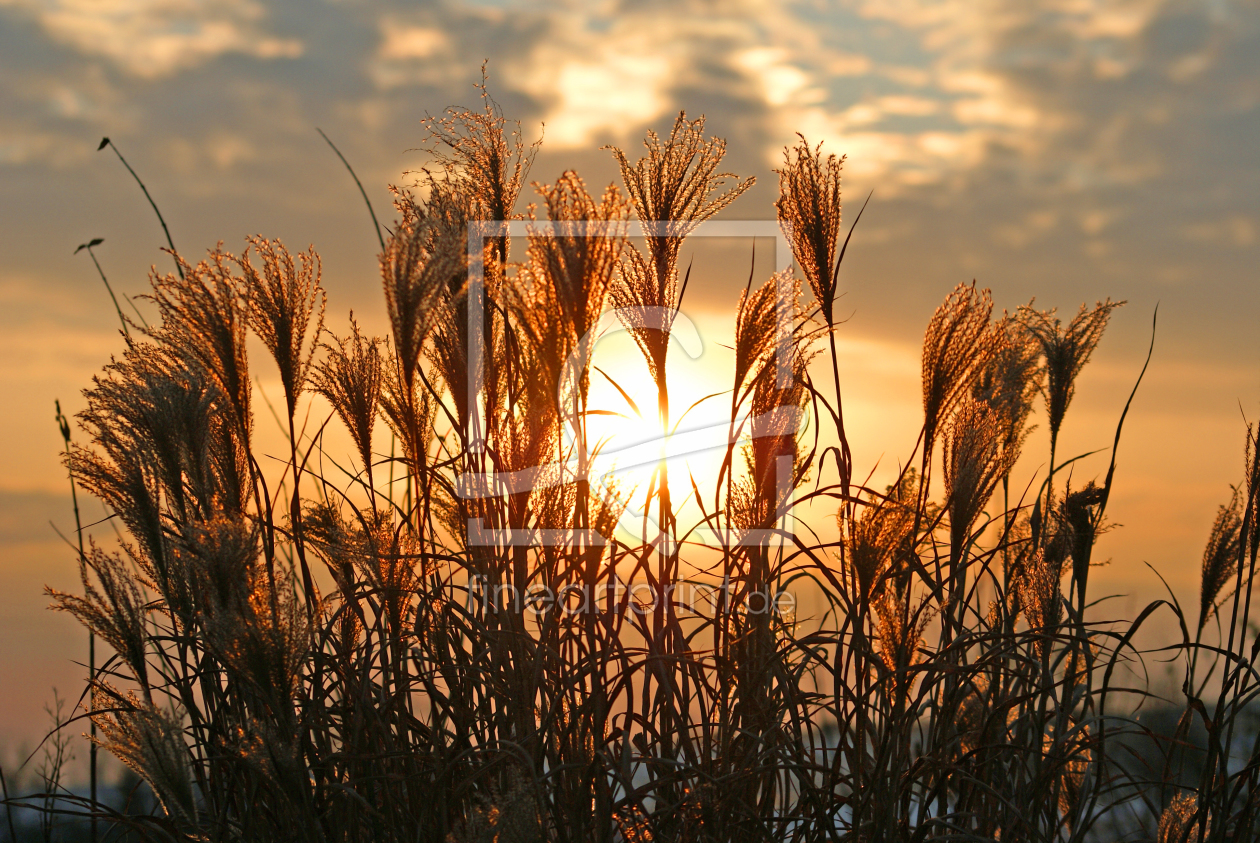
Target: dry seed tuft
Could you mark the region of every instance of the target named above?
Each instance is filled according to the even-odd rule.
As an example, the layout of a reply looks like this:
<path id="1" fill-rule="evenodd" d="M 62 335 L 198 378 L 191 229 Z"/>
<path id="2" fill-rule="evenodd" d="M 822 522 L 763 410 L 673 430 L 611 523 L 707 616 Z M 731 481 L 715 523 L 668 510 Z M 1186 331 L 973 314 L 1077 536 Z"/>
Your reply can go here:
<path id="1" fill-rule="evenodd" d="M 376 338 L 365 338 L 351 313 L 351 334 L 343 339 L 332 336 L 333 344 L 325 344 L 328 356 L 317 368 L 314 377 L 314 389 L 329 401 L 353 437 L 365 470 L 370 474 L 372 466 L 372 434 L 381 393 L 383 372 L 380 343 Z"/>
<path id="2" fill-rule="evenodd" d="M 293 417 L 298 399 L 305 388 L 315 349 L 323 330 L 326 296 L 320 285 L 321 262 L 313 247 L 298 255 L 297 262 L 278 240 L 251 237 L 247 240 L 262 261 L 261 271 L 250 262 L 250 248 L 246 250 L 237 262 L 243 274 L 243 294 L 248 304 L 247 314 L 250 326 L 263 341 L 277 363 L 285 393 L 288 415 Z"/>
<path id="3" fill-rule="evenodd" d="M 419 368 L 413 368 L 408 376 L 405 363 L 395 351 L 386 360 L 380 404 L 385 419 L 400 441 L 406 459 L 414 472 L 421 472 L 427 461 L 429 437 L 433 420 L 436 414 L 436 402 L 427 391 L 417 389 L 414 377 Z"/>
<path id="4" fill-rule="evenodd" d="M 93 721 L 100 733 L 98 744 L 111 753 L 149 783 L 168 815 L 190 826 L 197 821 L 197 813 L 189 767 L 188 752 L 182 736 L 182 718 L 178 712 L 165 712 L 129 693 L 125 696 L 102 683 L 93 690 Z"/>
<path id="5" fill-rule="evenodd" d="M 909 593 L 899 594 L 892 590 L 887 590 L 873 603 L 876 613 L 876 628 L 879 639 L 879 656 L 892 678 L 894 693 L 907 694 L 912 681 L 908 672 L 925 657 L 921 647 L 925 630 L 935 613 L 935 608 L 921 606 L 917 614 L 909 614 Z"/>
<path id="6" fill-rule="evenodd" d="M 683 239 L 699 225 L 730 204 L 751 186 L 756 179 L 737 180 L 728 187 L 727 179 L 738 179 L 734 174 L 716 172 L 725 154 L 725 140 L 704 137 L 704 117 L 689 122 L 681 111 L 665 143 L 650 129 L 643 144 L 648 153 L 632 166 L 621 149 L 611 147 L 619 167 L 628 198 L 639 220 L 644 223 L 647 254 L 645 261 L 650 270 L 641 287 L 633 286 L 626 293 L 640 305 L 673 306 L 677 271 L 677 258 Z"/>
<path id="7" fill-rule="evenodd" d="M 589 369 L 589 357 L 594 341 L 594 332 L 617 274 L 625 239 L 628 206 L 614 185 L 610 185 L 598 201 L 589 193 L 578 174 L 567 170 L 554 185 L 536 185 L 547 212 L 549 223 L 533 223 L 527 251 L 526 282 L 518 292 L 521 300 L 516 303 L 534 347 L 543 355 L 543 369 L 551 381 L 553 395 L 557 394 L 565 378 L 575 378 L 578 393 L 585 395 Z M 577 371 L 564 371 L 576 363 Z"/>
<path id="8" fill-rule="evenodd" d="M 944 447 L 942 453 L 945 485 L 951 522 L 951 538 L 954 547 L 962 547 L 1001 478 L 1009 473 L 1018 455 L 1018 451 L 1003 448 L 1003 421 L 995 410 L 988 405 L 970 398 L 963 398 L 944 433 Z"/>
<path id="9" fill-rule="evenodd" d="M 1038 341 L 1045 359 L 1047 382 L 1043 390 L 1046 397 L 1049 426 L 1052 436 L 1057 435 L 1074 394 L 1076 378 L 1089 359 L 1100 340 L 1113 310 L 1125 304 L 1108 299 L 1089 310 L 1084 304 L 1065 329 L 1054 309 L 1043 312 L 1026 305 L 1019 308 L 1018 317 L 1027 330 Z"/>
<path id="10" fill-rule="evenodd" d="M 846 559 L 856 579 L 856 601 L 861 605 L 867 605 L 882 595 L 884 582 L 887 577 L 895 574 L 903 556 L 909 552 L 915 520 L 914 509 L 892 496 L 868 502 L 856 520 L 846 519 L 844 515 L 848 508 L 842 508 L 837 517 L 847 552 Z"/>
<path id="11" fill-rule="evenodd" d="M 1069 830 L 1073 827 L 1073 816 L 1082 797 L 1086 774 L 1090 767 L 1093 759 L 1093 752 L 1088 744 L 1089 738 L 1088 723 L 1080 726 L 1079 737 L 1070 745 L 1061 747 L 1061 751 L 1069 753 L 1068 758 L 1063 761 L 1059 779 L 1059 809 L 1066 819 Z M 1049 743 L 1051 736 L 1046 736 Z"/>
<path id="12" fill-rule="evenodd" d="M 925 449 L 930 453 L 940 430 L 957 402 L 970 387 L 975 377 L 986 368 L 999 347 L 1001 335 L 989 325 L 992 304 L 989 289 L 977 291 L 974 283 L 957 286 L 935 312 L 925 333 L 922 362 L 922 377 Z"/>
<path id="13" fill-rule="evenodd" d="M 734 174 L 716 172 L 725 154 L 725 140 L 704 137 L 704 117 L 689 122 L 681 111 L 665 143 L 650 129 L 644 142 L 647 154 L 632 166 L 621 149 L 613 147 L 630 204 L 645 230 L 646 256 L 633 246 L 627 247 L 622 268 L 622 282 L 612 289 L 612 300 L 644 355 L 656 384 L 662 384 L 668 347 L 668 333 L 679 305 L 677 258 L 685 237 L 751 187 L 756 179 L 750 178 L 727 185 Z M 644 310 L 659 318 L 645 319 Z"/>
<path id="14" fill-rule="evenodd" d="M 738 303 L 735 330 L 735 367 L 733 401 L 741 405 L 754 384 L 748 380 L 750 374 L 761 369 L 778 346 L 781 316 L 779 308 L 786 305 L 780 303 L 780 287 L 788 288 L 793 303 L 799 294 L 799 282 L 788 269 L 778 273 L 752 293 L 742 292 Z"/>
<path id="15" fill-rule="evenodd" d="M 780 195 L 775 204 L 780 225 L 819 305 L 828 327 L 834 323 L 833 310 L 839 266 L 836 251 L 841 222 L 841 171 L 845 158 L 829 154 L 823 161 L 820 144 L 812 149 L 802 135 L 800 143 L 789 149 L 785 147 L 783 169 L 778 170 Z"/>
<path id="16" fill-rule="evenodd" d="M 1202 629 L 1218 608 L 1218 596 L 1235 574 L 1241 549 L 1244 502 L 1239 489 L 1234 487 L 1229 503 L 1220 507 L 1212 527 L 1208 543 L 1204 551 L 1201 569 L 1201 591 L 1198 630 Z"/>
<path id="17" fill-rule="evenodd" d="M 1168 802 L 1160 816 L 1157 831 L 1157 843 L 1199 843 L 1202 839 L 1199 835 L 1199 823 L 1196 818 L 1198 811 L 1198 799 L 1191 793 L 1178 793 Z M 1211 824 L 1209 820 L 1205 832 L 1210 835 Z"/>
<path id="18" fill-rule="evenodd" d="M 182 355 L 187 365 L 202 374 L 215 385 L 226 399 L 241 440 L 248 440 L 252 427 L 251 388 L 245 344 L 248 314 L 240 292 L 238 280 L 233 276 L 229 266 L 236 259 L 220 247 L 192 268 L 178 258 L 183 269 L 183 278 L 172 275 L 151 278 L 152 296 L 162 317 L 162 325 L 149 333 L 166 349 Z"/>
<path id="19" fill-rule="evenodd" d="M 1040 634 L 1038 646 L 1044 656 L 1051 642 L 1051 637 L 1058 626 L 1062 613 L 1061 562 L 1056 562 L 1049 551 L 1037 549 L 1022 565 L 1015 586 L 1019 601 L 1031 630 Z"/>
<path id="20" fill-rule="evenodd" d="M 408 195 L 400 192 L 395 205 L 401 215 L 380 259 L 387 309 L 390 319 L 401 384 L 404 390 L 412 389 L 425 341 L 434 326 L 440 303 L 454 288 L 462 291 L 467 269 L 465 227 L 468 216 L 467 197 L 456 190 L 436 187 L 427 205 L 421 205 Z"/>
<path id="21" fill-rule="evenodd" d="M 487 91 L 484 64 L 482 82 L 476 85 L 482 102 L 481 111 L 459 108 L 448 109 L 441 117 L 427 118 L 422 122 L 432 146 L 431 152 L 448 179 L 463 181 L 470 188 L 475 218 L 491 220 L 513 219 L 512 213 L 541 141 L 526 147 L 519 122 L 512 124 L 511 130 L 500 108 Z"/>
<path id="22" fill-rule="evenodd" d="M 1026 425 L 1033 406 L 1033 400 L 1040 390 L 1044 377 L 1044 370 L 1040 364 L 1041 350 L 1039 342 L 1015 318 L 1005 317 L 994 328 L 1000 334 L 995 353 L 978 373 L 972 388 L 972 397 L 985 403 L 996 412 L 999 423 L 1001 450 L 1013 452 L 1015 461 L 1030 430 Z"/>
<path id="23" fill-rule="evenodd" d="M 136 581 L 136 577 L 119 554 L 106 552 L 92 543 L 84 560 L 80 564 L 80 574 L 83 591 L 82 597 L 47 588 L 44 592 L 54 600 L 52 608 L 68 612 L 111 647 L 125 663 L 142 688 L 148 688 L 147 648 L 145 641 L 145 631 L 150 608 Z M 94 585 L 88 575 L 90 570 L 100 587 Z"/>

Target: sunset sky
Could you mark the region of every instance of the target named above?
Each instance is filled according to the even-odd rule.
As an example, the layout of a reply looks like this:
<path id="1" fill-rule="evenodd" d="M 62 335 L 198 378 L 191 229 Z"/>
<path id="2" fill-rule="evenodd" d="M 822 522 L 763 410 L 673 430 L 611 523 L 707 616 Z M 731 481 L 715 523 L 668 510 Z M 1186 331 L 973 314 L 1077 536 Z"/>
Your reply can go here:
<path id="1" fill-rule="evenodd" d="M 1070 317 L 1082 302 L 1127 299 L 1081 380 L 1059 454 L 1106 448 L 1147 349 L 1156 304 L 1160 316 L 1152 363 L 1125 430 L 1110 517 L 1124 526 L 1104 538 L 1099 588 L 1149 599 L 1158 594 L 1157 567 L 1185 602 L 1195 603 L 1198 560 L 1217 506 L 1241 478 L 1244 420 L 1260 416 L 1260 284 L 1260 2 L 1169 2 L 853 0 L 849 2 L 391 3 L 354 0 L 0 0 L 0 524 L 0 763 L 38 725 L 53 685 L 75 698 L 84 637 L 69 618 L 46 612 L 42 585 L 75 586 L 74 555 L 49 526 L 74 531 L 52 402 L 75 412 L 93 373 L 123 348 L 110 300 L 80 243 L 100 236 L 100 264 L 119 293 L 144 293 L 150 265 L 170 270 L 158 221 L 117 158 L 96 145 L 107 134 L 141 175 L 165 215 L 177 248 L 194 259 L 219 241 L 240 252 L 246 235 L 261 234 L 321 252 L 332 328 L 341 331 L 350 310 L 374 333 L 386 330 L 373 235 L 361 198 L 315 127 L 327 132 L 354 165 L 379 215 L 389 213 L 388 183 L 409 184 L 405 171 L 425 166 L 420 119 L 454 105 L 478 106 L 474 86 L 487 59 L 490 91 L 530 139 L 545 138 L 530 178 L 548 183 L 572 167 L 595 189 L 616 178 L 608 143 L 636 158 L 646 128 L 666 132 L 679 110 L 708 117 L 707 130 L 729 141 L 726 169 L 758 181 L 723 217 L 772 220 L 777 165 L 798 131 L 846 160 L 846 224 L 874 190 L 840 276 L 841 357 L 859 474 L 894 465 L 911 450 L 920 421 L 918 342 L 936 305 L 960 281 L 991 288 L 998 311 L 1035 301 Z M 750 243 L 693 248 L 696 270 L 687 305 L 720 372 L 724 325 L 746 276 Z M 1083 480 L 1106 472 L 1105 454 L 1078 469 Z M 83 501 L 86 521 L 101 518 L 100 505 Z M 261 357 L 254 373 L 272 377 Z"/>

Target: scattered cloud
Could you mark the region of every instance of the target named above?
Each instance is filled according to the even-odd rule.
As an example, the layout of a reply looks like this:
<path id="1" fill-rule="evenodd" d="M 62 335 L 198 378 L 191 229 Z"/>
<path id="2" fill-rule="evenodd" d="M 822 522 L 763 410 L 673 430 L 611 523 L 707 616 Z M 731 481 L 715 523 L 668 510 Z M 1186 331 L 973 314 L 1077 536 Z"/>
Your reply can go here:
<path id="1" fill-rule="evenodd" d="M 420 26 L 405 26 L 397 28 L 383 26 L 383 41 L 380 51 L 380 57 L 389 60 L 409 60 L 430 58 L 448 45 L 448 39 L 435 28 Z"/>
<path id="2" fill-rule="evenodd" d="M 1210 221 L 1189 223 L 1184 230 L 1185 239 L 1208 245 L 1224 245 L 1244 249 L 1252 246 L 1257 240 L 1257 226 L 1255 220 L 1245 215 L 1234 215 L 1227 218 Z"/>
<path id="3" fill-rule="evenodd" d="M 1212 7 L 1182 7 L 1174 0 L 995 2 L 978 5 L 960 0 L 851 0 L 823 10 L 803 3 L 736 4 L 718 13 L 704 0 L 674 4 L 666 14 L 655 4 L 433 4 L 404 10 L 340 4 L 320 9 L 372 34 L 337 45 L 316 40 L 288 2 L 265 8 L 255 0 L 2 0 L 36 22 L 51 40 L 89 58 L 104 58 L 128 76 L 163 80 L 230 53 L 266 58 L 311 56 L 344 77 L 366 81 L 342 91 L 362 113 L 380 115 L 420 89 L 451 95 L 466 88 L 481 61 L 489 58 L 496 91 L 516 94 L 528 120 L 545 122 L 547 147 L 561 150 L 627 142 L 670 118 L 684 92 L 708 91 L 746 107 L 739 119 L 761 146 L 760 163 L 774 165 L 795 130 L 850 155 L 850 172 L 880 185 L 886 196 L 930 185 L 956 190 L 1003 167 L 1027 183 L 1069 192 L 1154 183 L 1176 166 L 1174 133 L 1223 113 L 1254 113 L 1260 90 L 1241 55 L 1257 45 L 1255 12 L 1224 0 Z M 81 84 L 47 84 L 41 89 L 41 109 L 66 121 L 99 117 L 101 97 Z M 14 163 L 56 153 L 49 126 L 32 126 L 0 141 L 0 161 Z M 257 159 L 249 144 L 217 141 L 208 157 L 219 169 Z M 1215 93 L 1196 102 L 1195 89 Z"/>
<path id="4" fill-rule="evenodd" d="M 546 128 L 546 144 L 562 149 L 585 149 L 609 139 L 623 142 L 632 133 L 639 134 L 642 126 L 657 121 L 673 109 L 668 87 L 688 57 L 670 42 L 667 24 L 633 19 L 598 34 L 591 31 L 584 20 L 568 21 L 552 30 L 552 37 L 541 40 L 508 76 L 509 83 L 545 103 L 541 118 Z"/>
<path id="5" fill-rule="evenodd" d="M 451 55 L 452 41 L 438 26 L 413 23 L 404 19 L 389 17 L 381 20 L 379 26 L 379 44 L 370 63 L 370 74 L 377 90 L 387 91 L 426 82 L 444 82 L 451 69 Z"/>
<path id="6" fill-rule="evenodd" d="M 303 48 L 301 41 L 267 34 L 261 25 L 265 16 L 262 6 L 250 0 L 59 0 L 6 0 L 6 5 L 17 6 L 33 16 L 54 39 L 86 55 L 105 57 L 128 73 L 141 78 L 158 78 L 195 67 L 223 54 L 240 53 L 264 59 L 291 58 L 301 55 Z"/>

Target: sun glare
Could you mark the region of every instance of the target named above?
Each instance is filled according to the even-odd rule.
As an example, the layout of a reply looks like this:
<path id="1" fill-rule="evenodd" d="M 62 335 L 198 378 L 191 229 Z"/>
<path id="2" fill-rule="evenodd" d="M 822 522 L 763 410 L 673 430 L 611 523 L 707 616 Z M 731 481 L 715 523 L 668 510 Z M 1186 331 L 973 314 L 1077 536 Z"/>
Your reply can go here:
<path id="1" fill-rule="evenodd" d="M 724 459 L 730 424 L 730 363 L 728 350 L 707 337 L 714 336 L 680 314 L 673 331 L 666 369 L 669 392 L 669 418 L 663 426 L 659 415 L 657 389 L 643 358 L 630 334 L 613 324 L 599 341 L 593 358 L 587 431 L 595 454 L 592 473 L 602 490 L 615 493 L 626 505 L 618 526 L 626 537 L 656 534 L 659 516 L 657 492 L 662 464 L 668 479 L 674 512 L 682 533 L 699 523 L 704 516 L 692 488 L 714 489 Z M 712 511 L 712 501 L 705 501 L 705 511 Z"/>

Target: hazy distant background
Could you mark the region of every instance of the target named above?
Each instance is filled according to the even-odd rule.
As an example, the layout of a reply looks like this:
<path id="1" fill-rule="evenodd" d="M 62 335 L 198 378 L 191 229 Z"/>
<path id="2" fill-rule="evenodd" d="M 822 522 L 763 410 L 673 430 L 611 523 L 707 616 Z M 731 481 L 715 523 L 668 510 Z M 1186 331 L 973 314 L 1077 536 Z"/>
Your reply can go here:
<path id="1" fill-rule="evenodd" d="M 729 139 L 728 168 L 759 183 L 727 212 L 732 218 L 769 218 L 782 148 L 799 132 L 846 154 L 847 220 L 874 189 L 841 277 L 842 351 L 860 471 L 909 452 L 919 420 L 917 343 L 935 306 L 955 284 L 975 279 L 1009 310 L 1033 298 L 1070 316 L 1083 301 L 1127 299 L 1082 380 L 1060 454 L 1109 447 L 1116 419 L 1145 353 L 1155 304 L 1160 320 L 1153 365 L 1129 419 L 1110 516 L 1124 526 L 1105 538 L 1097 588 L 1131 595 L 1116 610 L 1158 593 L 1145 561 L 1162 571 L 1184 602 L 1195 604 L 1198 560 L 1216 507 L 1240 477 L 1244 414 L 1254 419 L 1260 392 L 1260 290 L 1260 4 L 1253 2 L 1005 2 L 677 3 L 388 3 L 323 0 L 0 0 L 0 619 L 0 741 L 2 762 L 39 727 L 53 685 L 74 698 L 80 690 L 85 637 L 69 618 L 47 612 L 42 586 L 75 586 L 74 556 L 48 525 L 74 530 L 52 401 L 76 412 L 91 375 L 122 347 L 112 306 L 86 254 L 71 255 L 78 243 L 103 236 L 97 255 L 117 290 L 143 293 L 149 265 L 170 269 L 155 217 L 118 161 L 96 143 L 108 134 L 142 175 L 166 216 L 177 247 L 193 259 L 220 240 L 238 252 L 247 233 L 281 237 L 294 249 L 313 242 L 322 253 L 334 327 L 352 307 L 368 327 L 384 331 L 375 238 L 349 177 L 314 130 L 322 127 L 355 165 L 380 215 L 390 208 L 386 185 L 422 164 L 420 119 L 452 105 L 477 106 L 473 84 L 488 57 L 491 92 L 533 140 L 545 122 L 545 140 L 531 178 L 549 182 L 570 166 L 599 188 L 615 176 L 605 143 L 636 151 L 646 127 L 666 132 L 678 109 L 708 116 L 710 132 Z M 688 298 L 697 314 L 729 309 L 747 266 L 708 266 Z M 1084 479 L 1106 471 L 1101 456 L 1078 472 Z M 99 504 L 83 502 L 86 521 L 102 516 Z"/>

